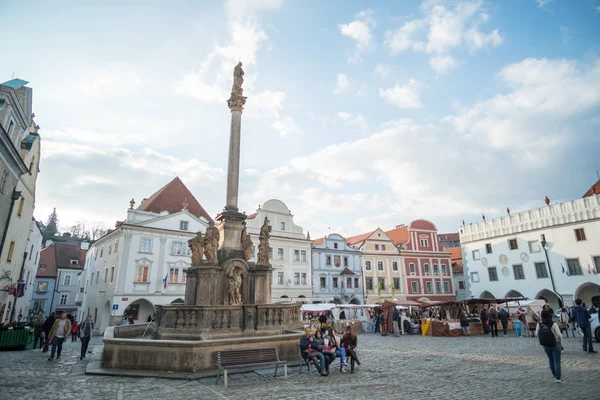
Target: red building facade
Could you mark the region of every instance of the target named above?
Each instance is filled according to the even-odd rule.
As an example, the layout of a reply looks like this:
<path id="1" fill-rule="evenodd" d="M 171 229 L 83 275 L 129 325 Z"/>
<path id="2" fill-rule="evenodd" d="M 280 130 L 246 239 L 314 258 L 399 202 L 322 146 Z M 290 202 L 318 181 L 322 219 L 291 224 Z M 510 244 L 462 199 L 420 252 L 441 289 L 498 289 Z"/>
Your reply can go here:
<path id="1" fill-rule="evenodd" d="M 457 299 L 453 285 L 453 276 L 451 264 L 451 254 L 440 245 L 436 227 L 433 223 L 425 220 L 415 220 L 408 226 L 400 226 L 385 233 L 393 240 L 395 246 L 399 249 L 407 282 L 407 299 L 412 300 L 452 301 Z"/>

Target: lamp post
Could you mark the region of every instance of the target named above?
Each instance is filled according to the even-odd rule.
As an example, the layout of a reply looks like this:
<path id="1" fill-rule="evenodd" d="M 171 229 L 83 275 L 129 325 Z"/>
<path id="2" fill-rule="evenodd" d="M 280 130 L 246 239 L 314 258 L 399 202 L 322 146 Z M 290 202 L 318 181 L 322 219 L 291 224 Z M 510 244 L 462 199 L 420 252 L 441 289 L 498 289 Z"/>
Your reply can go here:
<path id="1" fill-rule="evenodd" d="M 544 250 L 545 256 L 547 263 L 553 290 L 559 299 L 559 306 L 562 307 L 563 305 L 563 301 L 562 296 L 558 293 L 556 289 L 552 271 L 547 250 L 547 244 L 545 236 L 545 234 L 541 234 L 541 242 L 542 247 Z"/>
<path id="2" fill-rule="evenodd" d="M 363 270 L 361 266 L 361 282 L 362 290 L 363 304 L 366 304 L 365 289 L 365 283 L 363 277 Z"/>

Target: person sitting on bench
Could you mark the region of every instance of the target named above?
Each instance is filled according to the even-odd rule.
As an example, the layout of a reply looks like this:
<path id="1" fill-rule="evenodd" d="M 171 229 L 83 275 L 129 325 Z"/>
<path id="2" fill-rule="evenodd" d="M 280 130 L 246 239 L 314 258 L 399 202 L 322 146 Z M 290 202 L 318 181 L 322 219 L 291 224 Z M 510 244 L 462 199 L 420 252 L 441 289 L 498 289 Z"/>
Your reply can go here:
<path id="1" fill-rule="evenodd" d="M 306 328 L 304 336 L 300 339 L 300 347 L 304 358 L 311 360 L 317 369 L 319 373 L 323 376 L 328 376 L 325 367 L 325 359 L 322 353 L 319 352 L 312 347 L 314 342 L 314 338 L 310 334 L 310 329 Z"/>

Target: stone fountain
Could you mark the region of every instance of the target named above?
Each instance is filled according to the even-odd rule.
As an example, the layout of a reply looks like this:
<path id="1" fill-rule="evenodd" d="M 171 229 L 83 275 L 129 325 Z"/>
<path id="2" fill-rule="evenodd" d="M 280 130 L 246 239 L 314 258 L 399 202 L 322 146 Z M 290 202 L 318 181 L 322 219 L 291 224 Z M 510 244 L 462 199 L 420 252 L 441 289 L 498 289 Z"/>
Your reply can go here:
<path id="1" fill-rule="evenodd" d="M 192 266 L 186 270 L 185 304 L 157 306 L 156 323 L 108 328 L 105 334 L 102 367 L 109 368 L 197 372 L 216 368 L 216 352 L 220 350 L 278 346 L 281 359 L 293 361 L 298 358 L 297 344 L 302 333 L 297 330 L 301 327 L 299 304 L 271 304 L 271 282 L 272 272 L 269 241 L 271 229 L 268 219 L 264 220 L 259 238 L 257 263 L 248 262 L 251 256 L 252 241 L 246 231 L 245 223 L 246 215 L 239 212 L 238 203 L 241 121 L 242 110 L 247 98 L 243 96 L 242 88 L 244 72 L 240 61 L 234 69 L 234 83 L 228 104 L 231 114 L 226 203 L 225 209 L 216 217 L 220 223 L 217 228 L 212 221 L 203 236 L 199 231 L 188 243 L 192 253 Z M 135 339 L 143 331 L 149 330 L 154 340 Z"/>

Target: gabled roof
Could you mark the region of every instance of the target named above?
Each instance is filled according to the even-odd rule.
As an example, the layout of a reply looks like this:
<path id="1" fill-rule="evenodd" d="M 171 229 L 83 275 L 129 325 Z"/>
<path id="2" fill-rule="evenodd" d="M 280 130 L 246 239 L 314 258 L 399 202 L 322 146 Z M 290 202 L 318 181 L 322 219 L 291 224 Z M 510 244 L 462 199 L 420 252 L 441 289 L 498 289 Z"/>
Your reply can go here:
<path id="1" fill-rule="evenodd" d="M 451 254 L 451 261 L 456 261 L 461 263 L 462 265 L 462 248 L 460 247 L 455 247 L 451 248 L 446 248 L 445 250 Z"/>
<path id="2" fill-rule="evenodd" d="M 56 243 L 50 246 L 55 248 L 56 258 L 56 268 L 61 268 L 84 269 L 86 251 L 81 249 L 80 244 Z M 72 264 L 70 260 L 78 260 L 78 264 Z"/>
<path id="3" fill-rule="evenodd" d="M 15 79 L 10 80 L 0 84 L 0 85 L 9 87 L 15 89 L 19 88 L 29 83 L 30 82 L 17 78 L 13 78 Z"/>
<path id="4" fill-rule="evenodd" d="M 395 246 L 406 243 L 409 241 L 409 234 L 408 227 L 404 226 L 386 232 L 386 233 L 390 238 Z"/>
<path id="5" fill-rule="evenodd" d="M 345 267 L 343 271 L 339 274 L 342 275 L 357 275 L 356 273 L 352 271 L 347 267 Z"/>
<path id="6" fill-rule="evenodd" d="M 351 237 L 346 238 L 346 243 L 349 245 L 354 245 L 365 241 L 376 231 L 372 231 L 363 234 Z"/>
<path id="7" fill-rule="evenodd" d="M 39 263 L 37 272 L 36 277 L 57 277 L 56 258 L 54 244 L 41 250 L 39 259 Z M 41 268 L 42 264 L 46 267 Z"/>
<path id="8" fill-rule="evenodd" d="M 138 206 L 136 210 L 158 213 L 166 211 L 172 214 L 181 211 L 184 207 L 184 203 L 187 202 L 187 211 L 198 218 L 203 217 L 209 222 L 213 220 L 192 194 L 178 176 L 170 182 L 164 186 Z"/>
<path id="9" fill-rule="evenodd" d="M 590 189 L 581 197 L 588 197 L 592 196 L 596 194 L 600 194 L 600 180 L 599 180 L 594 184 L 590 187 Z"/>
<path id="10" fill-rule="evenodd" d="M 320 238 L 313 241 L 313 244 L 318 245 L 320 245 L 324 243 L 325 239 L 324 237 L 322 238 Z"/>

